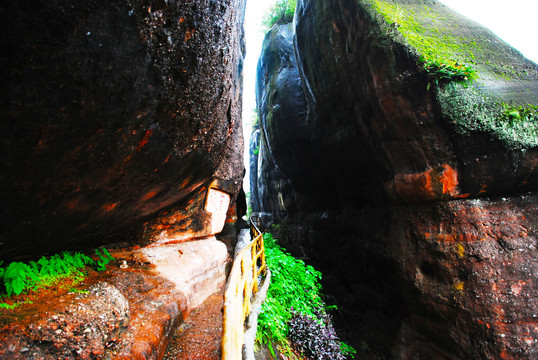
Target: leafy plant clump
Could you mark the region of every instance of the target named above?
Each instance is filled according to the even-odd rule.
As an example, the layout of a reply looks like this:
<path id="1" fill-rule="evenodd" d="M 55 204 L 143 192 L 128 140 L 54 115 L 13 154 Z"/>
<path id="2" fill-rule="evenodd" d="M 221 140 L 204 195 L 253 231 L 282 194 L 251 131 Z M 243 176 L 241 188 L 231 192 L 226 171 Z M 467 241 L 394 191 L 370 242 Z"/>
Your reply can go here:
<path id="1" fill-rule="evenodd" d="M 330 316 L 324 312 L 320 312 L 317 319 L 309 316 L 294 312 L 292 318 L 289 323 L 289 338 L 293 346 L 304 355 L 309 358 L 321 360 L 344 360 L 346 355 L 353 358 L 356 353 L 354 349 L 339 341 L 332 323 Z"/>
<path id="2" fill-rule="evenodd" d="M 264 236 L 265 250 L 267 265 L 271 271 L 271 283 L 258 320 L 257 341 L 271 350 L 271 344 L 277 344 L 283 352 L 289 355 L 293 353 L 289 340 L 295 345 L 297 350 L 302 351 L 304 356 L 309 356 L 313 354 L 331 354 L 326 357 L 313 357 L 321 359 L 343 359 L 342 347 L 331 325 L 327 327 L 329 318 L 326 312 L 326 308 L 321 296 L 320 273 L 311 266 L 285 252 L 283 248 L 278 245 L 272 234 L 266 232 Z M 317 336 L 321 333 L 335 335 L 327 336 L 318 339 L 314 342 L 307 340 L 313 336 Z M 343 348 L 350 349 L 345 344 Z"/>
<path id="3" fill-rule="evenodd" d="M 270 8 L 268 12 L 264 17 L 262 21 L 262 24 L 266 31 L 276 24 L 284 24 L 289 23 L 293 21 L 294 14 L 296 6 L 297 0 L 277 0 L 275 4 Z"/>
<path id="4" fill-rule="evenodd" d="M 94 262 L 94 265 L 98 271 L 102 271 L 106 270 L 106 266 L 110 261 L 114 261 L 115 259 L 111 255 L 106 248 L 103 248 L 101 253 L 99 249 L 95 249 L 95 252 L 98 257 L 97 261 Z"/>
<path id="5" fill-rule="evenodd" d="M 444 62 L 437 59 L 427 59 L 424 55 L 419 58 L 427 72 L 433 75 L 433 80 L 438 86 L 440 83 L 453 81 L 462 82 L 475 78 L 475 71 L 472 67 L 460 64 L 457 61 L 453 62 Z"/>
<path id="6" fill-rule="evenodd" d="M 27 264 L 22 262 L 12 262 L 4 268 L 0 266 L 0 284 L 4 286 L 4 291 L 7 296 L 18 295 L 25 291 L 48 287 L 53 285 L 63 278 L 73 278 L 75 283 L 80 283 L 84 279 L 84 274 L 80 269 L 89 265 L 94 267 L 99 271 L 106 269 L 106 265 L 109 261 L 114 259 L 105 248 L 101 252 L 97 249 L 98 260 L 96 261 L 81 253 L 73 253 L 66 252 L 54 255 L 49 258 L 43 256 L 37 261 L 31 261 Z"/>

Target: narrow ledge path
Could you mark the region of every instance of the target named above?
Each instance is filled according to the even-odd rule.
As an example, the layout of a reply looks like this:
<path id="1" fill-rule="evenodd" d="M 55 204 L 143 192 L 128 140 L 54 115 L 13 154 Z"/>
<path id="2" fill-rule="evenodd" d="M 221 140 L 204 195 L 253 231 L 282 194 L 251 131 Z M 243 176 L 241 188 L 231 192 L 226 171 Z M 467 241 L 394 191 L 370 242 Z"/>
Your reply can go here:
<path id="1" fill-rule="evenodd" d="M 210 296 L 196 309 L 191 313 L 181 326 L 179 326 L 173 335 L 164 356 L 163 360 L 221 360 L 222 323 L 223 289 L 220 291 Z"/>

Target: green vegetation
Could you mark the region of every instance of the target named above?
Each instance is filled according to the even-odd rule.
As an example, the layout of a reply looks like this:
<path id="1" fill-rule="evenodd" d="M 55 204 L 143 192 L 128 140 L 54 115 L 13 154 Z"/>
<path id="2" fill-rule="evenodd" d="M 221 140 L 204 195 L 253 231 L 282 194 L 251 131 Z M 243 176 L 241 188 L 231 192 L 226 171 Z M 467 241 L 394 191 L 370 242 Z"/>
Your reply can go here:
<path id="1" fill-rule="evenodd" d="M 0 309 L 12 310 L 23 304 L 31 304 L 34 302 L 27 300 L 26 301 L 14 303 L 15 304 L 1 303 L 0 304 Z"/>
<path id="2" fill-rule="evenodd" d="M 252 120 L 252 132 L 259 128 L 260 124 L 259 123 L 259 119 L 258 115 L 257 110 L 255 107 L 252 111 L 253 111 Z"/>
<path id="3" fill-rule="evenodd" d="M 245 193 L 247 208 L 246 214 L 243 218 L 244 220 L 249 221 L 249 220 L 252 215 L 252 209 L 251 196 L 251 192 L 245 192 Z"/>
<path id="4" fill-rule="evenodd" d="M 314 310 L 323 306 L 323 302 L 320 294 L 321 286 L 318 282 L 322 275 L 312 267 L 286 253 L 284 249 L 278 245 L 271 233 L 265 233 L 264 240 L 267 265 L 271 271 L 271 284 L 259 318 L 257 338 L 263 343 L 270 341 L 281 343 L 286 341 L 289 329 L 287 325 L 292 316 L 291 309 L 315 317 Z"/>
<path id="5" fill-rule="evenodd" d="M 462 85 L 453 83 L 446 86 L 436 94 L 443 110 L 458 127 L 461 132 L 476 131 L 488 132 L 504 142 L 510 148 L 514 149 L 538 147 L 538 107 L 534 105 L 519 105 L 500 103 L 485 97 L 476 89 L 472 87 L 463 88 Z"/>
<path id="6" fill-rule="evenodd" d="M 267 345 L 272 352 L 272 344 L 276 344 L 287 356 L 294 356 L 289 340 L 290 332 L 290 323 L 297 314 L 306 319 L 314 319 L 313 324 L 323 329 L 327 329 L 326 321 L 327 317 L 325 304 L 322 298 L 320 280 L 322 275 L 312 267 L 288 254 L 277 242 L 270 233 L 265 233 L 264 238 L 267 265 L 271 271 L 271 283 L 258 320 L 257 338 L 258 344 Z M 340 342 L 336 342 L 338 347 L 338 354 L 332 353 L 331 359 L 338 359 L 342 357 L 342 350 L 347 350 L 346 354 L 352 354 L 353 350 L 347 345 L 342 346 Z M 321 348 L 331 349 L 331 345 L 325 344 Z M 292 325 L 297 323 L 296 318 Z M 316 357 L 322 359 L 326 357 Z"/>
<path id="7" fill-rule="evenodd" d="M 372 5 L 376 12 L 380 14 L 393 32 L 400 34 L 407 44 L 415 50 L 426 71 L 430 74 L 436 84 L 454 81 L 461 82 L 476 78 L 476 71 L 469 65 L 465 64 L 464 60 L 472 62 L 474 57 L 472 49 L 476 46 L 474 42 L 458 38 L 438 25 L 439 15 L 427 7 L 414 9 L 410 6 L 401 7 L 396 3 L 380 0 L 371 0 Z M 467 59 L 461 59 L 464 55 Z"/>
<path id="8" fill-rule="evenodd" d="M 532 105 L 523 105 L 517 106 L 506 104 L 502 104 L 503 110 L 500 120 L 509 123 L 513 125 L 518 122 L 538 123 L 538 106 Z"/>
<path id="9" fill-rule="evenodd" d="M 100 271 L 105 270 L 108 262 L 114 259 L 106 249 L 100 251 L 96 248 L 95 252 L 98 257 L 97 262 L 82 253 L 73 253 L 66 252 L 54 255 L 49 258 L 43 256 L 37 261 L 30 261 L 29 263 L 17 262 L 12 262 L 6 267 L 0 267 L 0 285 L 3 285 L 3 291 L 7 297 L 14 295 L 19 295 L 24 292 L 31 290 L 36 290 L 52 286 L 64 279 L 72 279 L 72 285 L 80 284 L 86 275 L 80 270 L 89 265 Z M 8 309 L 19 305 L 12 305 L 1 302 L 0 307 Z"/>
<path id="10" fill-rule="evenodd" d="M 469 81 L 478 78 L 478 68 L 483 79 L 500 77 L 504 81 L 521 78 L 523 74 L 503 64 L 512 58 L 493 53 L 497 48 L 489 46 L 491 40 L 486 36 L 479 34 L 471 38 L 466 35 L 466 29 L 457 29 L 463 26 L 457 16 L 427 3 L 418 2 L 414 3 L 395 0 L 368 0 L 373 17 L 379 21 L 384 30 L 395 42 L 408 46 L 428 75 L 428 90 L 432 84 L 438 85 L 434 91 L 444 111 L 461 132 L 476 131 L 486 132 L 503 141 L 509 148 L 518 149 L 538 146 L 538 119 L 536 105 L 505 104 L 499 99 L 492 99 L 477 88 L 478 83 Z"/>
<path id="11" fill-rule="evenodd" d="M 262 24 L 266 32 L 273 26 L 277 24 L 285 24 L 293 21 L 293 19 L 297 1 L 295 0 L 277 0 L 275 4 L 270 8 L 268 13 L 263 17 Z"/>
<path id="12" fill-rule="evenodd" d="M 99 250 L 100 249 L 95 249 L 95 252 L 98 257 L 98 259 L 94 264 L 96 268 L 98 271 L 102 271 L 106 270 L 106 265 L 111 261 L 115 260 L 110 254 L 106 248 L 103 248 L 101 254 Z"/>

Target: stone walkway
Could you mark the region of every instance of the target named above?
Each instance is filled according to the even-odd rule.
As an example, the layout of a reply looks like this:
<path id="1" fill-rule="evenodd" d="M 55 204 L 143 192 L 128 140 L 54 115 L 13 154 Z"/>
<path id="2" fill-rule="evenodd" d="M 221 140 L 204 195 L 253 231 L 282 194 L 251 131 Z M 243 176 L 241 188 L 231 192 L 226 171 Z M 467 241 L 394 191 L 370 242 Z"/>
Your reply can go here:
<path id="1" fill-rule="evenodd" d="M 222 320 L 223 293 L 222 291 L 212 295 L 198 308 L 193 311 L 181 326 L 177 329 L 172 338 L 163 359 L 166 360 L 221 360 Z"/>

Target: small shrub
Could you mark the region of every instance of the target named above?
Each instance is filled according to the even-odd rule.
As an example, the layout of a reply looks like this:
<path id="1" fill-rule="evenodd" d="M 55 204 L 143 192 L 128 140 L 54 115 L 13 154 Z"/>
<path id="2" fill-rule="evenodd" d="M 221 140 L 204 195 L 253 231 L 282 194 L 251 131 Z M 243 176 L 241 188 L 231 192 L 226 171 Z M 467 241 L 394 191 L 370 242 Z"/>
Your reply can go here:
<path id="1" fill-rule="evenodd" d="M 13 262 L 4 270 L 4 277 L 3 281 L 7 295 L 10 296 L 13 294 L 17 295 L 21 293 L 24 289 L 33 286 L 36 282 L 38 278 L 38 274 L 29 266 L 21 262 Z"/>
<path id="2" fill-rule="evenodd" d="M 97 250 L 96 248 L 95 252 L 98 257 L 98 259 L 95 263 L 96 268 L 98 271 L 102 271 L 106 270 L 106 265 L 111 261 L 115 260 L 110 254 L 106 248 L 103 248 L 101 254 L 98 248 Z"/>
<path id="3" fill-rule="evenodd" d="M 444 62 L 434 59 L 426 59 L 423 55 L 419 59 L 423 65 L 425 70 L 429 73 L 433 80 L 438 85 L 447 82 L 453 81 L 462 83 L 475 78 L 475 71 L 472 67 L 460 64 L 455 61 L 448 61 Z"/>

